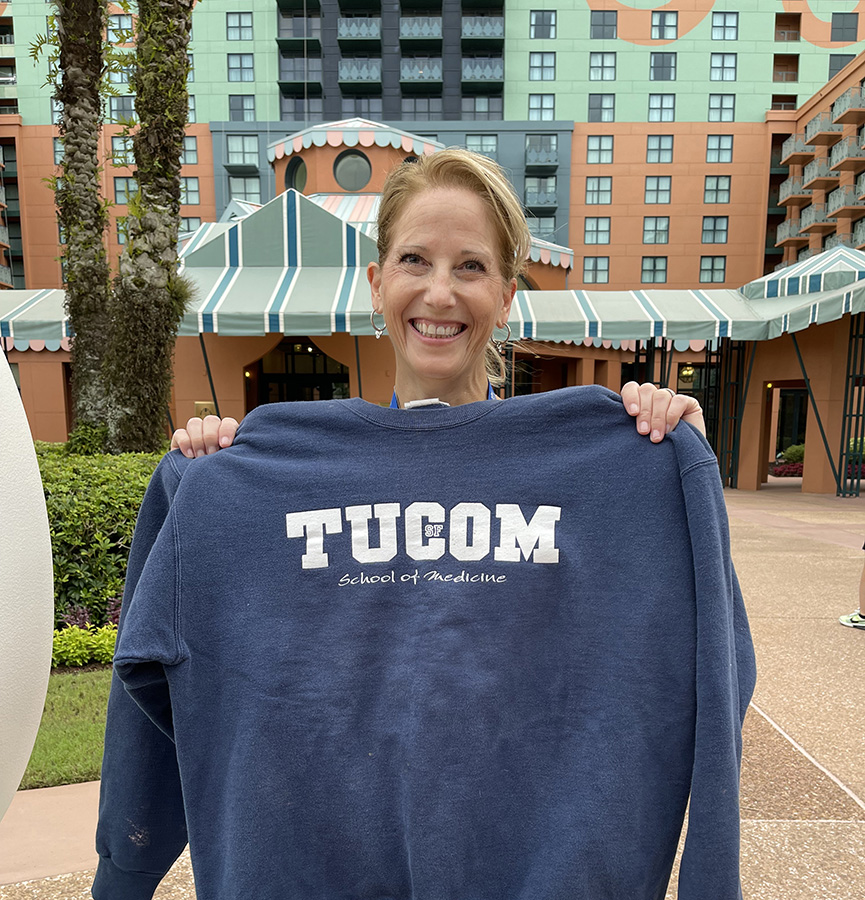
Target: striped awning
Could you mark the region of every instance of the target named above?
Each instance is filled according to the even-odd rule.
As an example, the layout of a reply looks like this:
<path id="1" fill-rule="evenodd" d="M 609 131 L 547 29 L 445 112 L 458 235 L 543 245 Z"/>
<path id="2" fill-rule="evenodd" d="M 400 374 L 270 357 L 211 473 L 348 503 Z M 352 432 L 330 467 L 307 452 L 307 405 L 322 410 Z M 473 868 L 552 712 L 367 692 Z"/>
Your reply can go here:
<path id="1" fill-rule="evenodd" d="M 753 281 L 740 290 L 748 299 L 769 299 L 825 292 L 844 287 L 865 280 L 865 253 L 842 245 L 827 251 L 821 252 L 807 259 Z"/>
<path id="2" fill-rule="evenodd" d="M 22 290 L 0 291 L 0 337 L 12 340 L 16 349 L 28 349 L 30 340 L 46 341 L 47 349 L 59 349 L 62 340 L 72 335 L 67 316 L 64 307 L 65 291 L 57 289 L 45 289 L 43 290 Z"/>

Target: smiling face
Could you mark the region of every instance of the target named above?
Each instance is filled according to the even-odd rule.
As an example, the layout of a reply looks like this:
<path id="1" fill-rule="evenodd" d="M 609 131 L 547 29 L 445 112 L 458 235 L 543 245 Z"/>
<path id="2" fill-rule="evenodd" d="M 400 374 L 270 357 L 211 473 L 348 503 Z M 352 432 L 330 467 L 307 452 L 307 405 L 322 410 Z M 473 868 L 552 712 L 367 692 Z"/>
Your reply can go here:
<path id="1" fill-rule="evenodd" d="M 506 281 L 501 273 L 499 242 L 487 208 L 477 193 L 461 188 L 438 188 L 424 191 L 406 203 L 393 228 L 394 238 L 385 259 L 368 266 L 374 310 L 383 313 L 397 360 L 396 389 L 401 402 L 435 396 L 454 405 L 487 398 L 485 349 L 495 327 L 505 327 L 517 281 Z"/>

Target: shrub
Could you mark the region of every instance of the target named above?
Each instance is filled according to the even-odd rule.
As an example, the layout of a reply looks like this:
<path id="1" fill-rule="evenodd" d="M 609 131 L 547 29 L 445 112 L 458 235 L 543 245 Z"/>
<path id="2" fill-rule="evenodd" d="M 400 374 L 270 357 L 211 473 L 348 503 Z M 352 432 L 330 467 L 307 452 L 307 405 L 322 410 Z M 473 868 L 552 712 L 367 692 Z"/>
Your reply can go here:
<path id="1" fill-rule="evenodd" d="M 48 512 L 54 565 L 55 601 L 55 625 L 104 624 L 113 612 L 115 618 L 124 583 L 128 555 L 136 518 L 148 481 L 160 458 L 160 454 L 82 455 L 67 453 L 63 445 L 36 444 Z"/>
<path id="2" fill-rule="evenodd" d="M 797 445 L 791 445 L 783 451 L 783 457 L 785 462 L 790 463 L 803 463 L 805 450 L 804 444 L 799 444 Z"/>
<path id="3" fill-rule="evenodd" d="M 106 664 L 112 661 L 117 634 L 117 625 L 108 624 L 99 628 L 93 626 L 81 627 L 74 625 L 54 631 L 52 657 L 52 666 L 65 666 L 80 667 L 92 662 Z"/>
<path id="4" fill-rule="evenodd" d="M 801 477 L 803 474 L 803 463 L 782 463 L 775 465 L 771 472 L 776 477 Z"/>

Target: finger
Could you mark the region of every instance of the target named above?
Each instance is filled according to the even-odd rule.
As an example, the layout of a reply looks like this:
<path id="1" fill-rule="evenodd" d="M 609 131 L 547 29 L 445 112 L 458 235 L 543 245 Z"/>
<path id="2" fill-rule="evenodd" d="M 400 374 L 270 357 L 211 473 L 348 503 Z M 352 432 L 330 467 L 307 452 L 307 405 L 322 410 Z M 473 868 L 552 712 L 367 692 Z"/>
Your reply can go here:
<path id="1" fill-rule="evenodd" d="M 202 435 L 205 455 L 209 455 L 215 453 L 220 449 L 219 442 L 219 431 L 221 423 L 221 419 L 215 415 L 207 415 L 203 420 Z"/>
<path id="2" fill-rule="evenodd" d="M 631 381 L 622 386 L 621 391 L 622 400 L 626 410 L 630 415 L 635 416 L 639 413 L 640 407 L 639 385 L 636 381 Z"/>
<path id="3" fill-rule="evenodd" d="M 674 397 L 670 390 L 664 389 L 657 389 L 651 397 L 651 404 L 650 425 L 651 429 L 650 440 L 656 443 L 662 441 L 667 431 L 668 413 Z"/>
<path id="4" fill-rule="evenodd" d="M 218 443 L 220 448 L 225 448 L 229 446 L 233 443 L 237 429 L 240 426 L 237 420 L 231 417 L 227 417 L 221 420 L 219 431 Z"/>
<path id="5" fill-rule="evenodd" d="M 194 454 L 187 429 L 176 429 L 173 434 L 170 449 L 178 449 L 187 457 L 192 458 Z"/>
<path id="6" fill-rule="evenodd" d="M 193 417 L 188 420 L 186 427 L 186 431 L 188 432 L 191 450 L 191 456 L 196 458 L 205 455 L 203 435 L 203 423 L 201 418 Z"/>
<path id="7" fill-rule="evenodd" d="M 654 397 L 659 393 L 658 387 L 651 383 L 643 383 L 638 386 L 639 407 L 639 411 L 637 415 L 637 429 L 640 434 L 648 435 L 652 428 L 652 424 Z M 670 394 L 666 391 L 659 392 L 663 394 L 670 398 Z M 666 412 L 666 406 L 663 411 Z"/>

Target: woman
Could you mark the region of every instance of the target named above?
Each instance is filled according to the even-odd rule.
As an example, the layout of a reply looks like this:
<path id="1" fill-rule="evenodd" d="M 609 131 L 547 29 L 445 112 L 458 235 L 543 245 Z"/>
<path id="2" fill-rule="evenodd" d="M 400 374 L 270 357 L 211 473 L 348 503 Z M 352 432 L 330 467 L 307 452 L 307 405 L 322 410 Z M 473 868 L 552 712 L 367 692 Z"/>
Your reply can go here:
<path id="1" fill-rule="evenodd" d="M 109 712 L 97 845 L 102 857 L 92 895 L 98 900 L 147 897 L 183 846 L 187 821 L 198 890 L 201 898 L 446 898 L 559 900 L 663 897 L 690 789 L 690 829 L 679 889 L 680 900 L 738 897 L 738 733 L 753 683 L 753 660 L 741 602 L 726 556 L 717 465 L 707 445 L 689 429 L 680 429 L 659 447 L 633 437 L 615 395 L 598 387 L 488 403 L 488 337 L 506 322 L 528 236 L 518 201 L 498 167 L 469 153 L 445 151 L 389 175 L 381 203 L 378 262 L 368 267 L 374 310 L 383 315 L 396 355 L 397 411 L 354 400 L 263 406 L 248 415 L 232 449 L 191 466 L 179 453 L 166 456 L 149 487 L 132 551 Z M 615 615 L 623 607 L 639 610 L 639 628 Z M 654 564 L 653 546 L 664 549 L 664 569 Z"/>

